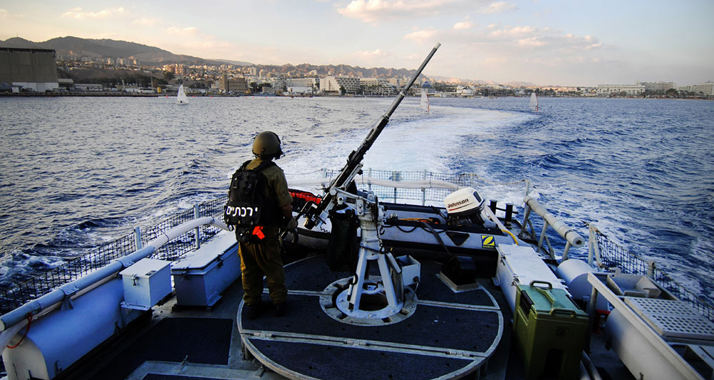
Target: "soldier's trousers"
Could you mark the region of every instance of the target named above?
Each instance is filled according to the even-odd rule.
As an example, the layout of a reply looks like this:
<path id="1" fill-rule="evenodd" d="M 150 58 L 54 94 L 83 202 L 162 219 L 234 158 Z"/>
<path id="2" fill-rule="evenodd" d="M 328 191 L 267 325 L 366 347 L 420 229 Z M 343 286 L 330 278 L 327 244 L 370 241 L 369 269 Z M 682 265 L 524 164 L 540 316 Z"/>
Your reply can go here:
<path id="1" fill-rule="evenodd" d="M 265 236 L 262 240 L 254 236 L 250 243 L 240 243 L 239 254 L 241 261 L 241 275 L 244 292 L 243 298 L 247 306 L 260 302 L 263 289 L 263 276 L 266 276 L 270 298 L 274 304 L 285 302 L 287 297 L 287 289 L 285 285 L 285 279 L 283 265 L 281 257 L 282 244 L 279 234 L 279 226 L 265 226 L 262 231 Z"/>

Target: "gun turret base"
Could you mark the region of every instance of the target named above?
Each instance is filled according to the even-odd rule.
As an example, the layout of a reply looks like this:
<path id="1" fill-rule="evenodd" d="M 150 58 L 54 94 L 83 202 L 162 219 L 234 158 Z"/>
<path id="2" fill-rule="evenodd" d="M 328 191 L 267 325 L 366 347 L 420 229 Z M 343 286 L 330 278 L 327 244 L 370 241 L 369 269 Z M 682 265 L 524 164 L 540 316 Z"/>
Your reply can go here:
<path id="1" fill-rule="evenodd" d="M 379 282 L 380 276 L 371 276 L 365 283 L 367 289 L 363 292 L 359 310 L 351 310 L 348 298 L 348 288 L 352 278 L 345 278 L 334 282 L 327 287 L 320 298 L 320 305 L 324 312 L 333 319 L 342 323 L 357 325 L 375 326 L 395 324 L 405 320 L 414 314 L 417 303 L 416 296 L 411 288 L 405 288 L 404 301 L 395 306 L 390 306 L 384 294 L 383 288 Z"/>

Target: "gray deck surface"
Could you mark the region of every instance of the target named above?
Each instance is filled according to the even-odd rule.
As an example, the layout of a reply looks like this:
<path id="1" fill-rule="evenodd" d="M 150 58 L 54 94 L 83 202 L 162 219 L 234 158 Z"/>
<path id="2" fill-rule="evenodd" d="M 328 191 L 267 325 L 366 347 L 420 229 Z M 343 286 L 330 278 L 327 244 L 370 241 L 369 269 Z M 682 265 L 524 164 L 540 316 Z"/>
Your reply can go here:
<path id="1" fill-rule="evenodd" d="M 241 316 L 239 327 L 244 341 L 253 355 L 268 367 L 289 378 L 354 379 L 386 378 L 391 379 L 430 379 L 442 376 L 458 377 L 473 371 L 486 362 L 497 346 L 504 329 L 504 318 L 483 287 L 456 294 L 436 276 L 442 266 L 436 262 L 422 261 L 421 280 L 416 293 L 418 300 L 416 310 L 410 317 L 398 323 L 375 326 L 362 326 L 343 323 L 328 316 L 320 306 L 320 296 L 331 283 L 350 274 L 329 272 L 323 257 L 317 256 L 286 266 L 286 281 L 289 291 L 289 315 L 275 318 L 269 309 L 259 319 L 251 320 Z"/>

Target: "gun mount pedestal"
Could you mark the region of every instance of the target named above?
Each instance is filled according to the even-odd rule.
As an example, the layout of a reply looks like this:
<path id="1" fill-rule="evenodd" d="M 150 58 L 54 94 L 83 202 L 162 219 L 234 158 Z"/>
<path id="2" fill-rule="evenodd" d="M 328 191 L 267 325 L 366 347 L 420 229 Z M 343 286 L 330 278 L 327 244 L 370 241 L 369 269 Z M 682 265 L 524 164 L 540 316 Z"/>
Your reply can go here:
<path id="1" fill-rule="evenodd" d="M 361 241 L 355 275 L 351 278 L 341 280 L 334 284 L 334 305 L 342 314 L 341 319 L 347 318 L 350 323 L 363 324 L 372 324 L 372 320 L 380 324 L 391 321 L 393 316 L 397 314 L 408 315 L 409 304 L 405 309 L 405 297 L 414 295 L 410 288 L 405 291 L 401 268 L 390 252 L 385 251 L 379 238 L 379 222 L 381 218 L 381 210 L 374 195 L 370 194 L 365 198 L 340 190 L 336 190 L 336 203 L 343 203 L 353 208 L 360 222 L 361 234 Z M 377 264 L 379 274 L 370 273 L 369 266 L 373 263 Z"/>

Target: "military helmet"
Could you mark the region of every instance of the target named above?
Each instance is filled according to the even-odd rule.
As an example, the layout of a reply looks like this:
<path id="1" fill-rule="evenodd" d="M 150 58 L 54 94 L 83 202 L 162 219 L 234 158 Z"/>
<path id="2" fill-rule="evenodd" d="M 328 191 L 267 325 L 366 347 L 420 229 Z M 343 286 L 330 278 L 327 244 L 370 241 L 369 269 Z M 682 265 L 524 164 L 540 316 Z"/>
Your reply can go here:
<path id="1" fill-rule="evenodd" d="M 279 137 L 274 133 L 269 131 L 258 133 L 253 142 L 253 155 L 262 159 L 269 159 L 273 158 L 278 159 L 283 153 L 280 146 L 281 144 Z"/>

